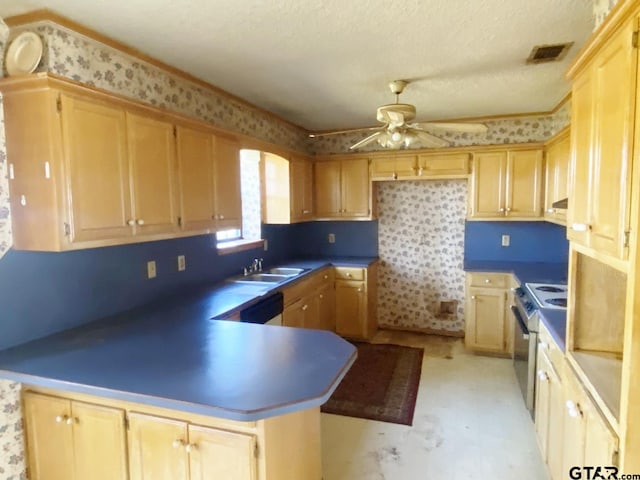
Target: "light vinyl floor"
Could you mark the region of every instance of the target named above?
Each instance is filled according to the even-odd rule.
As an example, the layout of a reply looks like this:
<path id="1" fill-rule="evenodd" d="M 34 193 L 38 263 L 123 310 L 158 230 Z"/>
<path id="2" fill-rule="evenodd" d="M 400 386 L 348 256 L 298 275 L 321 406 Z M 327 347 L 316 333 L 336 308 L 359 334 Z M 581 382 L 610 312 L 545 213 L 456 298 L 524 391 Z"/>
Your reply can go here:
<path id="1" fill-rule="evenodd" d="M 375 343 L 390 343 L 423 347 L 425 351 L 416 408 L 412 427 L 322 413 L 322 439 L 324 480 L 456 480 L 460 479 L 495 480 L 548 480 L 536 441 L 534 426 L 525 407 L 510 360 L 476 355 L 465 351 L 462 340 L 404 332 L 382 331 L 375 338 Z"/>

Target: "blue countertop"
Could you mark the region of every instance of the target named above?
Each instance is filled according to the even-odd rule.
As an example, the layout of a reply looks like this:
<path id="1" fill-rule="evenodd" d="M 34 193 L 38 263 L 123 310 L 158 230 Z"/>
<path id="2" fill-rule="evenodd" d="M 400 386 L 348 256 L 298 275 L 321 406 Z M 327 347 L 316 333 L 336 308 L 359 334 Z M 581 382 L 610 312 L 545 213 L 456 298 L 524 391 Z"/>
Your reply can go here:
<path id="1" fill-rule="evenodd" d="M 464 261 L 464 271 L 493 272 L 499 272 L 512 273 L 521 284 L 528 283 L 552 283 L 567 284 L 568 265 L 561 263 L 513 262 L 487 261 Z M 566 324 L 566 310 L 548 309 L 543 308 L 538 310 L 539 316 L 560 348 L 565 352 Z"/>
<path id="2" fill-rule="evenodd" d="M 204 287 L 76 328 L 0 352 L 0 377 L 35 385 L 123 400 L 241 421 L 252 421 L 318 406 L 326 402 L 355 360 L 357 354 L 354 346 L 331 332 L 217 320 L 211 319 L 254 302 L 263 296 L 305 276 L 301 275 L 276 287 L 229 283 Z M 308 268 L 312 271 L 329 265 L 366 267 L 378 259 L 366 257 L 292 261 L 279 266 Z"/>

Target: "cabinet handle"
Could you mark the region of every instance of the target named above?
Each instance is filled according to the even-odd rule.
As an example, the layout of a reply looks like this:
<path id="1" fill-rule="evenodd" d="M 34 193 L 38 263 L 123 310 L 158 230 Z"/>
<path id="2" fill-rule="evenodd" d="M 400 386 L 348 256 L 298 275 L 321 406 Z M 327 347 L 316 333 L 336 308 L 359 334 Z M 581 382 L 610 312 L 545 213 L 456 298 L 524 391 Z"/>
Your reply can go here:
<path id="1" fill-rule="evenodd" d="M 511 212 L 512 209 L 509 207 L 507 207 L 506 210 L 506 212 Z"/>
<path id="2" fill-rule="evenodd" d="M 542 370 L 538 370 L 537 375 L 538 379 L 542 381 L 545 381 L 549 379 L 548 375 Z"/>
<path id="3" fill-rule="evenodd" d="M 322 295 L 321 293 L 319 296 L 320 299 L 323 299 L 324 297 L 323 293 Z"/>
<path id="4" fill-rule="evenodd" d="M 323 279 L 327 280 L 328 279 L 328 275 L 325 274 L 323 277 Z"/>
<path id="5" fill-rule="evenodd" d="M 472 300 L 476 300 L 477 298 L 477 296 L 476 295 L 472 295 L 471 298 Z"/>
<path id="6" fill-rule="evenodd" d="M 504 212 L 506 210 L 504 208 L 500 208 L 499 210 L 500 212 Z"/>
<path id="7" fill-rule="evenodd" d="M 491 282 L 492 281 L 488 278 L 487 278 L 484 280 L 485 284 L 490 284 Z"/>
<path id="8" fill-rule="evenodd" d="M 585 231 L 591 230 L 591 225 L 580 223 L 576 223 L 571 225 L 571 229 L 577 232 L 587 232 Z"/>
<path id="9" fill-rule="evenodd" d="M 391 177 L 392 177 L 393 180 L 397 180 L 398 176 L 397 173 L 394 172 Z"/>
<path id="10" fill-rule="evenodd" d="M 570 400 L 566 400 L 566 405 L 569 416 L 573 418 L 582 417 L 583 413 L 580 409 L 578 404 L 577 404 Z"/>
<path id="11" fill-rule="evenodd" d="M 346 273 L 346 276 L 349 278 L 353 277 L 352 276 L 352 274 L 350 273 Z"/>
<path id="12" fill-rule="evenodd" d="M 137 224 L 141 226 L 145 224 L 144 220 L 142 219 L 138 219 L 137 222 Z"/>
<path id="13" fill-rule="evenodd" d="M 361 293 L 363 291 L 362 287 L 359 287 L 357 290 L 357 292 Z"/>
<path id="14" fill-rule="evenodd" d="M 302 306 L 302 310 L 305 311 L 308 309 L 308 305 L 306 304 Z"/>
<path id="15" fill-rule="evenodd" d="M 172 447 L 177 449 L 178 448 L 185 446 L 185 442 L 181 439 L 177 439 L 172 442 Z"/>
<path id="16" fill-rule="evenodd" d="M 225 216 L 224 218 L 224 215 L 220 215 L 219 218 L 220 220 L 224 220 Z"/>
<path id="17" fill-rule="evenodd" d="M 552 208 L 551 208 L 547 210 L 547 213 L 554 213 L 554 209 Z"/>
<path id="18" fill-rule="evenodd" d="M 309 214 L 310 212 L 310 210 L 303 210 L 302 213 L 305 214 Z"/>
<path id="19" fill-rule="evenodd" d="M 64 415 L 62 416 L 59 415 L 55 417 L 55 422 L 58 423 L 66 423 L 68 418 L 70 418 L 66 415 Z"/>
<path id="20" fill-rule="evenodd" d="M 197 444 L 187 444 L 185 447 L 185 451 L 188 453 L 190 453 L 193 451 L 197 450 Z"/>
<path id="21" fill-rule="evenodd" d="M 418 170 L 418 176 L 422 176 L 423 174 L 423 169 L 421 166 Z"/>
<path id="22" fill-rule="evenodd" d="M 539 342 L 539 347 L 543 350 L 547 350 L 549 346 L 546 342 L 540 341 Z"/>
<path id="23" fill-rule="evenodd" d="M 136 224 L 135 220 L 131 219 L 127 221 L 127 225 L 130 226 L 134 226 Z"/>

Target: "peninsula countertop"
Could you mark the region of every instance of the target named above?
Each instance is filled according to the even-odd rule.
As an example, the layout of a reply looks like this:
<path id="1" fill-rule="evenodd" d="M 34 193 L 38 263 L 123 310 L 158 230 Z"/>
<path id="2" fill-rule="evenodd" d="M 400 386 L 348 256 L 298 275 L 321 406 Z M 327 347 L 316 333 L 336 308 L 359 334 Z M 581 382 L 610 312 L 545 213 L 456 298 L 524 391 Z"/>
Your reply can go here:
<path id="1" fill-rule="evenodd" d="M 356 347 L 331 332 L 211 319 L 224 312 L 252 302 L 258 297 L 281 287 L 270 288 L 224 283 L 169 298 L 73 329 L 0 352 L 0 377 L 28 384 L 134 402 L 240 421 L 252 421 L 318 406 L 326 402 L 356 359 Z M 315 270 L 330 265 L 367 265 L 376 259 L 287 262 L 286 266 L 299 266 Z"/>

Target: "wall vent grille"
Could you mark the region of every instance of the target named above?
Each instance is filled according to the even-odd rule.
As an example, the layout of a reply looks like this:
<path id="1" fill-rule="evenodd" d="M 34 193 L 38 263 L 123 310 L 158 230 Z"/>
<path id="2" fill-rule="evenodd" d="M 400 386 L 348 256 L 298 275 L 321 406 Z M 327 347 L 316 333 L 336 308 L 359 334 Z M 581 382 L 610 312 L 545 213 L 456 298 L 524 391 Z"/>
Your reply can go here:
<path id="1" fill-rule="evenodd" d="M 528 58 L 526 63 L 533 64 L 561 61 L 566 55 L 573 44 L 573 42 L 568 42 L 568 43 L 534 46 Z"/>

